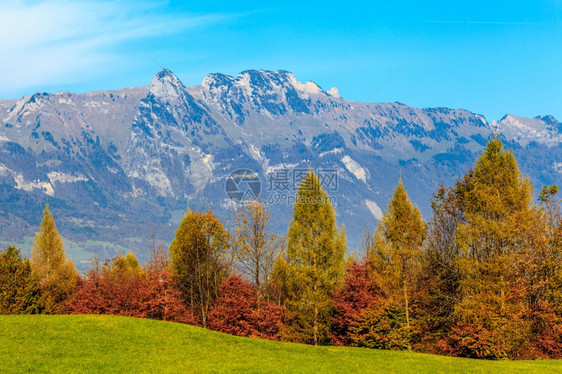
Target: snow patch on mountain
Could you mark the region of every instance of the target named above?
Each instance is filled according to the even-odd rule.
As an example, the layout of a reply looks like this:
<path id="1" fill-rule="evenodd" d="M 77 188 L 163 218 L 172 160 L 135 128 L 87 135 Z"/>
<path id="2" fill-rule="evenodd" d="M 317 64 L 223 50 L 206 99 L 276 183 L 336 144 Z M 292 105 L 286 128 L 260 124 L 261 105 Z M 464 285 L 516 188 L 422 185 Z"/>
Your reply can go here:
<path id="1" fill-rule="evenodd" d="M 265 159 L 264 155 L 260 151 L 254 144 L 249 144 L 250 153 L 255 160 L 259 162 L 263 162 Z"/>
<path id="2" fill-rule="evenodd" d="M 252 95 L 252 89 L 250 79 L 250 74 L 246 73 L 247 74 L 240 74 L 235 82 L 235 85 L 243 89 L 248 97 Z"/>
<path id="3" fill-rule="evenodd" d="M 192 147 L 188 152 L 191 162 L 190 167 L 185 170 L 184 174 L 192 185 L 196 193 L 201 193 L 208 185 L 213 178 L 214 174 L 213 173 L 216 167 L 213 155 L 204 153 L 199 147 Z"/>
<path id="4" fill-rule="evenodd" d="M 341 160 L 341 161 L 349 172 L 352 174 L 358 179 L 366 183 L 367 172 L 359 163 L 352 159 L 349 155 L 345 155 Z"/>
<path id="5" fill-rule="evenodd" d="M 170 181 L 164 172 L 160 169 L 154 165 L 147 165 L 141 173 L 138 171 L 133 172 L 132 175 L 134 177 L 140 178 L 144 180 L 156 190 L 157 195 L 162 196 L 169 196 L 173 194 Z"/>
<path id="6" fill-rule="evenodd" d="M 15 188 L 23 190 L 29 192 L 35 189 L 41 190 L 46 194 L 50 196 L 54 196 L 54 190 L 52 186 L 49 182 L 39 181 L 41 180 L 27 181 L 25 180 L 22 174 L 14 174 L 14 180 L 16 184 Z"/>
<path id="7" fill-rule="evenodd" d="M 13 171 L 12 170 L 8 168 L 4 165 L 0 163 L 0 176 L 8 176 L 13 175 Z"/>
<path id="8" fill-rule="evenodd" d="M 267 167 L 266 172 L 267 174 L 271 174 L 277 172 L 275 171 L 285 170 L 289 171 L 294 169 L 298 167 L 299 163 L 279 163 L 281 164 L 272 165 Z"/>
<path id="9" fill-rule="evenodd" d="M 369 210 L 374 217 L 378 220 L 380 220 L 382 217 L 383 213 L 380 207 L 374 201 L 366 199 L 365 202 L 366 205 Z"/>
<path id="10" fill-rule="evenodd" d="M 335 148 L 332 150 L 326 151 L 319 154 L 319 157 L 325 157 L 326 155 L 335 154 L 340 154 L 344 152 L 343 148 Z"/>
<path id="11" fill-rule="evenodd" d="M 80 174 L 78 175 L 74 175 L 62 172 L 56 172 L 52 171 L 54 172 L 49 172 L 47 175 L 52 185 L 54 185 L 56 181 L 57 182 L 62 183 L 75 183 L 89 180 L 90 179 Z"/>

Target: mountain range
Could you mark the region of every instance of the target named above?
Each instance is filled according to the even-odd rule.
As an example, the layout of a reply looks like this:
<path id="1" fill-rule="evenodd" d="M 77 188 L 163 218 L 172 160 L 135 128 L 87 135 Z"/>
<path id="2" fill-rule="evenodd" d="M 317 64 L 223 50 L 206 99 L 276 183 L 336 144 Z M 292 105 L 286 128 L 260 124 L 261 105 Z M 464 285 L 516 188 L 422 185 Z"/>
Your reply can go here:
<path id="1" fill-rule="evenodd" d="M 425 218 L 430 217 L 430 200 L 439 183 L 450 184 L 467 172 L 490 138 L 497 136 L 513 151 L 524 174 L 530 176 L 537 193 L 541 186 L 562 183 L 562 124 L 549 115 L 526 118 L 508 114 L 498 121 L 489 122 L 484 116 L 462 109 L 436 108 L 416 108 L 400 103 L 363 103 L 341 98 L 336 87 L 326 91 L 313 82 L 300 83 L 291 72 L 283 71 L 247 70 L 234 77 L 218 73 L 207 75 L 200 85 L 186 86 L 171 70 L 163 69 L 148 86 L 77 94 L 68 92 L 38 93 L 15 100 L 0 100 L 0 245 L 16 244 L 29 253 L 33 235 L 37 231 L 44 205 L 48 202 L 66 242 L 67 252 L 82 269 L 94 255 L 103 258 L 131 249 L 142 257 L 154 240 L 170 241 L 186 209 L 213 209 L 228 227 L 232 225 L 239 202 L 259 194 L 259 199 L 268 202 L 274 231 L 284 233 L 290 220 L 292 202 L 299 179 L 308 168 L 316 169 L 336 209 L 338 222 L 345 225 L 350 249 L 359 249 L 364 229 L 373 230 L 386 207 L 400 174 L 413 201 L 420 207 Z"/>

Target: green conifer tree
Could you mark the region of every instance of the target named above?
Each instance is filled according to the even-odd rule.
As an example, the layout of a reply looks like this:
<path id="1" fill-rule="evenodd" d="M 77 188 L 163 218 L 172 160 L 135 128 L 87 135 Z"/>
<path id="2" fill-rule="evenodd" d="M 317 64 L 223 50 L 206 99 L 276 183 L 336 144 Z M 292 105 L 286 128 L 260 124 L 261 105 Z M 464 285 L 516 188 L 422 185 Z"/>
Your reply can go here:
<path id="1" fill-rule="evenodd" d="M 30 261 L 26 258 L 21 258 L 19 250 L 12 246 L 9 246 L 6 251 L 0 253 L 0 314 L 33 314 L 42 312 L 39 286 L 36 276 L 32 273 Z"/>
<path id="2" fill-rule="evenodd" d="M 66 259 L 63 241 L 56 227 L 55 222 L 47 204 L 45 205 L 44 216 L 40 226 L 39 232 L 35 236 L 31 260 L 32 268 L 38 278 L 41 291 L 45 305 L 45 311 L 48 313 L 61 313 L 65 311 L 66 303 L 75 291 L 78 278 L 78 273 L 73 263 L 70 259 Z"/>
<path id="3" fill-rule="evenodd" d="M 311 169 L 301 183 L 297 192 L 292 221 L 288 233 L 288 241 L 285 259 L 277 261 L 276 265 L 284 268 L 273 272 L 283 274 L 285 307 L 289 321 L 288 329 L 291 339 L 316 345 L 328 343 L 328 336 L 331 307 L 330 299 L 337 285 L 342 281 L 345 263 L 346 242 L 343 228 L 338 233 L 334 210 L 327 194 L 321 187 L 318 178 Z"/>

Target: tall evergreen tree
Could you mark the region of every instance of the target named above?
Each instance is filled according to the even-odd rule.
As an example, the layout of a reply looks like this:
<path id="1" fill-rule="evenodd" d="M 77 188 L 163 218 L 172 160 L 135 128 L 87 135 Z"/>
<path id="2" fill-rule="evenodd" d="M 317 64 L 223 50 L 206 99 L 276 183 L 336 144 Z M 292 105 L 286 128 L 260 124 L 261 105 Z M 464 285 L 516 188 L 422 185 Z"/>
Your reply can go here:
<path id="1" fill-rule="evenodd" d="M 488 144 L 486 149 L 476 162 L 474 172 L 470 174 L 464 195 L 466 206 L 463 223 L 457 228 L 457 242 L 463 250 L 462 268 L 466 276 L 462 283 L 463 301 L 458 309 L 460 315 L 472 322 L 478 320 L 485 324 L 495 324 L 498 316 L 508 317 L 508 290 L 510 283 L 517 274 L 513 266 L 516 256 L 532 245 L 529 241 L 534 215 L 531 208 L 532 194 L 532 186 L 529 180 L 522 177 L 513 154 L 504 150 L 502 142 L 494 138 Z M 484 305 L 473 305 L 484 301 L 486 305 L 482 313 L 473 314 Z"/>
<path id="2" fill-rule="evenodd" d="M 72 261 L 66 258 L 63 241 L 57 229 L 55 222 L 47 204 L 43 212 L 44 216 L 39 231 L 35 237 L 32 252 L 31 262 L 33 271 L 37 274 L 41 291 L 45 305 L 45 311 L 48 313 L 60 313 L 64 312 L 67 302 L 75 291 L 78 278 L 78 273 Z"/>
<path id="3" fill-rule="evenodd" d="M 430 251 L 439 255 L 436 260 L 445 259 L 452 279 L 447 293 L 454 296 L 451 318 L 454 326 L 446 340 L 452 353 L 473 357 L 496 358 L 510 356 L 525 342 L 530 326 L 524 315 L 528 312 L 524 289 L 518 285 L 522 274 L 529 271 L 522 268 L 522 260 L 526 252 L 534 248 L 539 237 L 537 224 L 540 219 L 538 212 L 532 205 L 532 186 L 529 180 L 522 177 L 513 154 L 504 150 L 501 140 L 493 139 L 489 143 L 472 170 L 442 197 L 434 207 L 438 219 L 435 223 L 446 226 L 432 228 L 442 232 L 433 231 Z M 438 270 L 439 278 L 448 273 Z"/>
<path id="4" fill-rule="evenodd" d="M 292 220 L 288 233 L 288 241 L 285 259 L 277 261 L 277 266 L 283 265 L 283 269 L 276 272 L 284 274 L 285 289 L 283 293 L 285 297 L 285 308 L 289 322 L 288 329 L 292 339 L 317 345 L 328 343 L 330 316 L 332 308 L 330 301 L 338 284 L 342 281 L 345 264 L 346 241 L 343 229 L 339 232 L 336 225 L 335 212 L 325 191 L 321 188 L 319 179 L 311 169 L 298 187 Z"/>
<path id="5" fill-rule="evenodd" d="M 41 303 L 39 286 L 36 276 L 32 272 L 29 260 L 20 256 L 20 251 L 11 245 L 6 251 L 0 253 L 0 314 L 32 314 L 41 312 Z"/>
<path id="6" fill-rule="evenodd" d="M 188 211 L 182 221 L 169 248 L 172 260 L 173 276 L 178 285 L 188 307 L 197 313 L 203 326 L 207 327 L 207 317 L 212 303 L 218 296 L 219 287 L 227 276 L 227 268 L 225 264 L 224 257 L 229 247 L 229 241 L 228 236 L 220 222 L 211 211 L 205 213 L 201 212 Z"/>
<path id="7" fill-rule="evenodd" d="M 410 299 L 419 270 L 421 254 L 421 248 L 426 232 L 426 227 L 419 210 L 409 199 L 401 177 L 386 211 L 379 222 L 375 236 L 375 252 L 371 256 L 380 284 L 385 286 L 389 295 L 401 301 L 404 308 L 406 324 L 410 328 Z"/>

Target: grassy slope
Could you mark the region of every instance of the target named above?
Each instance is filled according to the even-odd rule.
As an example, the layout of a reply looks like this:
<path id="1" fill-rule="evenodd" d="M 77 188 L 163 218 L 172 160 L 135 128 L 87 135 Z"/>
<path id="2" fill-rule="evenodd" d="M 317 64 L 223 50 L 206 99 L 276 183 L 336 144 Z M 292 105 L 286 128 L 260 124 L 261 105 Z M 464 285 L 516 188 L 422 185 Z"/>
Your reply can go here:
<path id="1" fill-rule="evenodd" d="M 223 372 L 228 371 L 247 372 L 356 372 L 406 373 L 413 372 L 441 373 L 492 372 L 508 373 L 525 372 L 539 373 L 562 372 L 562 361 L 545 361 L 493 362 L 428 355 L 415 353 L 334 347 L 314 347 L 302 345 L 236 337 L 181 324 L 112 316 L 0 316 L 0 372 L 28 371 L 39 372 L 171 372 Z"/>

